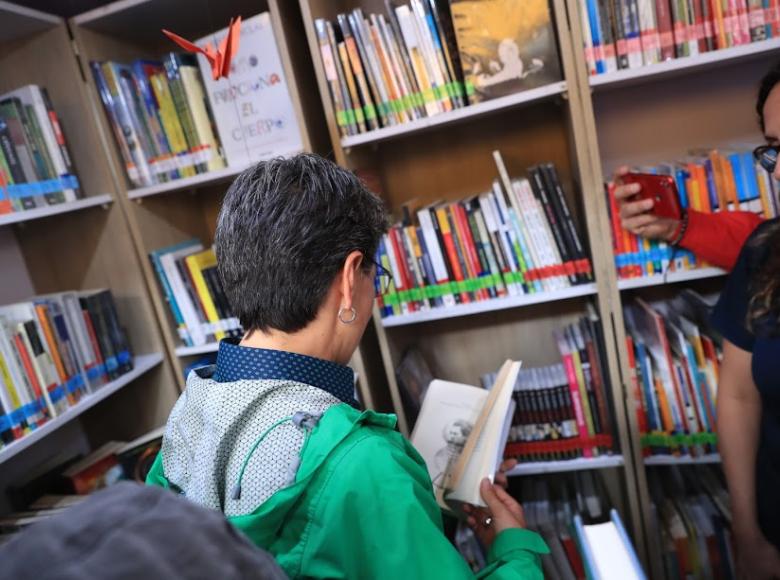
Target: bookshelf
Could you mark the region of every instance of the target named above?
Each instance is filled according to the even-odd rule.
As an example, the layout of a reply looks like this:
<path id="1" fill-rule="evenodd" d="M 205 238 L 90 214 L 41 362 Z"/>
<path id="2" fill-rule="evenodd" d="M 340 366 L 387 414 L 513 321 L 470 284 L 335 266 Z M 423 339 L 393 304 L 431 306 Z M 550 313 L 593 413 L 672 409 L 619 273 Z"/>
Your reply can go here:
<path id="1" fill-rule="evenodd" d="M 650 83 L 682 75 L 695 74 L 705 69 L 713 69 L 732 66 L 738 63 L 755 59 L 759 60 L 769 56 L 780 48 L 780 39 L 775 38 L 766 40 L 704 53 L 694 56 L 678 58 L 659 63 L 633 69 L 625 69 L 615 72 L 596 75 L 590 77 L 589 84 L 596 91 L 604 91 L 630 85 Z"/>
<path id="2" fill-rule="evenodd" d="M 773 39 L 637 68 L 589 77 L 584 56 L 578 1 L 567 0 L 582 97 L 582 119 L 587 128 L 591 171 L 589 187 L 602 192 L 604 182 L 619 165 L 643 165 L 683 158 L 691 148 L 727 148 L 732 144 L 762 143 L 755 115 L 754 102 L 758 81 L 776 59 L 780 41 Z M 716 268 L 704 268 L 622 280 L 618 280 L 614 268 L 609 273 L 605 291 L 612 306 L 610 317 L 618 352 L 626 396 L 627 414 L 639 503 L 642 510 L 643 526 L 646 530 L 647 556 L 652 578 L 663 578 L 661 548 L 654 533 L 646 466 L 716 464 L 721 460 L 716 453 L 695 457 L 662 455 L 643 458 L 632 391 L 628 389 L 631 373 L 625 344 L 626 334 L 622 307 L 629 302 L 629 295 L 671 297 L 685 284 L 706 284 L 709 289 L 721 286 L 725 272 Z M 604 249 L 610 248 L 611 240 L 609 215 L 605 210 L 601 216 Z"/>
<path id="3" fill-rule="evenodd" d="M 100 206 L 106 209 L 113 201 L 112 195 L 106 194 L 100 194 L 71 202 L 29 210 L 0 215 L 0 226 L 7 226 L 13 224 L 22 223 L 53 216 Z"/>
<path id="4" fill-rule="evenodd" d="M 313 86 L 313 76 L 305 47 L 299 11 L 294 3 L 275 0 L 261 1 L 240 0 L 218 3 L 205 0 L 185 1 L 120 0 L 73 17 L 70 22 L 82 69 L 85 73 L 94 116 L 101 129 L 110 155 L 111 167 L 119 184 L 118 197 L 129 224 L 135 246 L 142 258 L 144 278 L 152 293 L 156 316 L 162 328 L 166 348 L 180 388 L 184 386 L 183 368 L 194 357 L 216 352 L 216 343 L 193 347 L 185 346 L 175 331 L 176 327 L 148 256 L 151 251 L 196 237 L 208 248 L 213 242 L 216 219 L 224 192 L 234 177 L 246 168 L 247 164 L 237 165 L 145 187 L 134 187 L 125 176 L 124 165 L 114 141 L 111 127 L 103 110 L 95 81 L 89 67 L 89 62 L 111 60 L 128 63 L 138 58 L 158 58 L 166 53 L 180 50 L 159 31 L 169 29 L 188 39 L 195 40 L 226 27 L 231 17 L 239 15 L 246 19 L 262 12 L 268 12 L 294 112 L 299 128 L 303 150 L 327 153 L 322 111 Z"/>
<path id="5" fill-rule="evenodd" d="M 607 456 L 588 459 L 582 458 L 558 461 L 546 461 L 526 463 L 519 464 L 511 470 L 506 473 L 508 477 L 554 473 L 561 473 L 573 471 L 619 468 L 625 465 L 624 459 L 622 455 L 609 455 Z"/>
<path id="6" fill-rule="evenodd" d="M 135 437 L 163 423 L 179 392 L 172 365 L 164 355 L 165 346 L 148 287 L 142 273 L 143 262 L 136 250 L 119 198 L 117 181 L 109 166 L 103 141 L 64 19 L 5 2 L 0 2 L 0 94 L 32 83 L 47 89 L 63 130 L 84 197 L 70 202 L 0 215 L 0 268 L 4 281 L 0 288 L 0 303 L 6 304 L 29 299 L 32 295 L 106 288 L 113 294 L 120 321 L 128 337 L 133 353 L 144 353 L 135 357 L 135 369 L 80 401 L 23 438 L 0 450 L 0 491 L 60 451 L 80 446 L 83 451 L 116 437 Z M 0 504 L 0 512 L 6 508 L 4 499 Z"/>
<path id="7" fill-rule="evenodd" d="M 499 114 L 513 108 L 530 105 L 557 96 L 563 95 L 566 91 L 566 82 L 558 82 L 499 98 L 444 113 L 431 117 L 420 119 L 392 127 L 381 128 L 359 135 L 346 137 L 341 139 L 341 146 L 345 149 L 376 143 L 414 134 L 415 135 L 431 129 L 462 122 L 474 122 L 477 118 L 491 114 Z"/>
<path id="8" fill-rule="evenodd" d="M 581 92 L 588 89 L 575 73 L 564 2 L 556 0 L 551 3 L 556 22 L 564 78 L 558 83 L 409 122 L 345 137 L 339 133 L 313 20 L 333 20 L 337 14 L 361 7 L 365 13 L 386 13 L 382 2 L 371 0 L 299 0 L 334 156 L 338 163 L 367 176 L 394 213 L 404 204 L 414 199 L 422 205 L 438 200 L 453 201 L 489 190 L 497 174 L 491 151 L 500 150 L 512 177 L 526 176 L 526 168 L 540 162 L 554 162 L 580 232 L 590 250 L 596 282 L 555 291 L 482 301 L 382 318 L 375 308 L 373 329 L 377 335 L 379 350 L 366 355 L 367 364 L 383 370 L 400 431 L 408 435 L 413 427 L 405 411 L 395 371 L 405 351 L 413 345 L 420 350 L 437 378 L 477 385 L 482 374 L 495 371 L 506 358 L 522 359 L 527 366 L 541 366 L 561 361 L 551 331 L 582 317 L 587 301 L 595 301 L 603 314 L 612 309 L 606 286 L 612 266 L 610 246 L 604 244 L 600 214 L 606 211 L 601 194 L 590 186 L 587 133 L 580 109 Z M 522 464 L 515 473 L 522 474 L 588 469 L 614 468 L 627 500 L 627 517 L 632 521 L 634 536 L 641 543 L 640 508 L 635 491 L 633 465 L 614 341 L 607 339 L 605 365 L 613 386 L 611 396 L 615 404 L 615 432 L 621 452 L 597 459 Z"/>
<path id="9" fill-rule="evenodd" d="M 66 424 L 74 420 L 93 407 L 114 394 L 132 382 L 162 363 L 164 358 L 160 352 L 155 354 L 139 355 L 135 357 L 133 370 L 123 375 L 92 393 L 86 396 L 77 404 L 58 416 L 50 420 L 41 427 L 22 438 L 1 449 L 0 450 L 0 465 L 4 463 L 23 451 L 52 434 Z"/>

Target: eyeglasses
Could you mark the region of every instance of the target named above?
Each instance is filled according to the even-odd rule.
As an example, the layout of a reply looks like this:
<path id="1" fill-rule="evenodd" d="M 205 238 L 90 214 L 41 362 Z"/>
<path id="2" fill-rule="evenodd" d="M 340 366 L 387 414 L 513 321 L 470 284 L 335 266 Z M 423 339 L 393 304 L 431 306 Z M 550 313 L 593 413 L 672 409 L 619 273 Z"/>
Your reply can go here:
<path id="1" fill-rule="evenodd" d="M 384 295 L 389 291 L 393 282 L 392 273 L 375 260 L 371 260 L 376 268 L 375 284 L 377 293 L 379 295 Z"/>
<path id="2" fill-rule="evenodd" d="M 764 145 L 754 149 L 753 154 L 754 159 L 769 173 L 774 173 L 777 163 L 779 149 L 780 151 L 780 146 Z"/>

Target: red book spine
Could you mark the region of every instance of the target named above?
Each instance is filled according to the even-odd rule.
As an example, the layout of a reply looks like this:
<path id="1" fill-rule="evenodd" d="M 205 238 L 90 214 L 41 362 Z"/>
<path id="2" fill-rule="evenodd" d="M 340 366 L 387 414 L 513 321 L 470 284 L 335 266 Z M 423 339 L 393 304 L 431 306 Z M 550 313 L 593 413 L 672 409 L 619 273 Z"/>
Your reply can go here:
<path id="1" fill-rule="evenodd" d="M 43 412 L 47 417 L 49 414 L 48 408 L 43 401 L 45 401 L 42 387 L 38 380 L 37 375 L 34 369 L 30 355 L 20 335 L 15 334 L 13 338 L 14 342 L 24 369 L 34 393 L 36 400 L 43 405 Z"/>
<path id="2" fill-rule="evenodd" d="M 472 277 L 477 280 L 482 273 L 481 263 L 478 256 L 476 247 L 464 208 L 458 203 L 453 203 L 451 206 L 454 222 L 459 233 L 459 237 L 468 263 L 472 271 Z M 486 289 L 483 288 L 478 290 L 479 299 L 489 299 L 490 295 Z"/>
<path id="3" fill-rule="evenodd" d="M 573 357 L 569 354 L 562 354 L 564 366 L 569 384 L 570 393 L 575 413 L 575 417 L 578 429 L 580 439 L 588 439 L 588 430 L 583 411 L 581 396 L 574 366 Z M 593 457 L 592 450 L 589 446 L 583 446 L 582 452 L 584 457 L 589 458 Z"/>
<path id="4" fill-rule="evenodd" d="M 438 208 L 435 212 L 448 257 L 451 265 L 454 278 L 456 282 L 461 282 L 465 279 L 463 271 L 460 266 L 457 251 L 455 247 L 453 236 L 449 225 L 449 221 L 446 214 L 447 210 L 444 208 Z M 460 292 L 462 303 L 467 303 L 472 301 L 468 292 Z"/>
<path id="5" fill-rule="evenodd" d="M 695 40 L 697 44 L 699 52 L 706 52 L 707 50 L 704 16 L 700 0 L 695 0 L 692 2 L 693 14 L 691 19 L 693 23 L 693 36 L 690 40 Z"/>
<path id="6" fill-rule="evenodd" d="M 416 286 L 412 281 L 411 273 L 408 270 L 407 264 L 404 251 L 401 240 L 399 238 L 400 234 L 396 228 L 392 227 L 388 232 L 388 236 L 392 243 L 398 267 L 401 273 L 403 287 L 407 290 L 410 290 Z M 411 311 L 417 311 L 417 304 L 412 300 L 408 300 L 408 306 Z"/>
<path id="7" fill-rule="evenodd" d="M 8 181 L 7 177 L 3 169 L 0 167 L 0 214 L 12 213 L 13 209 L 11 202 L 9 193 L 7 189 Z"/>
<path id="8" fill-rule="evenodd" d="M 661 55 L 662 60 L 666 60 L 675 58 L 675 47 L 672 20 L 669 3 L 669 0 L 655 0 L 656 8 L 657 27 L 660 39 Z"/>

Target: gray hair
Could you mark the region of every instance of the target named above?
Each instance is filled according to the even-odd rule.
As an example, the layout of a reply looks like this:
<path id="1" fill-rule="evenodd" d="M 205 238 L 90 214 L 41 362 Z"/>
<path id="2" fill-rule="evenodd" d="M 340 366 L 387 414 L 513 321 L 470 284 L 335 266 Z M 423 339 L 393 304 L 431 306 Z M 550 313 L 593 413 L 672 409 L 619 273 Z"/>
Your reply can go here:
<path id="1" fill-rule="evenodd" d="M 302 154 L 289 158 L 277 158 L 259 163 L 241 173 L 228 189 L 220 211 L 215 238 L 218 267 L 226 294 L 245 331 L 274 329 L 289 333 L 305 328 L 315 317 L 333 280 L 350 252 L 357 250 L 364 255 L 363 268 L 369 271 L 381 237 L 387 228 L 387 218 L 381 201 L 351 172 L 317 155 Z"/>

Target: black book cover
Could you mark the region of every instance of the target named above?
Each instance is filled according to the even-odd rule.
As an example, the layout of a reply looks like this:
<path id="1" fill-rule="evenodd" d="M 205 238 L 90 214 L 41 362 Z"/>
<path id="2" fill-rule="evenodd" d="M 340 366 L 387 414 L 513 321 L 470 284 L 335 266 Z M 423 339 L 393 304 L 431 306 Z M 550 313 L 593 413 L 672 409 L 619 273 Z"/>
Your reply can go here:
<path id="1" fill-rule="evenodd" d="M 561 258 L 561 262 L 565 264 L 572 261 L 572 255 L 564 237 L 561 225 L 549 195 L 541 172 L 538 167 L 530 168 L 530 177 L 531 189 L 543 208 Z M 578 280 L 576 273 L 568 275 L 569 280 L 572 284 L 576 284 Z"/>
<path id="2" fill-rule="evenodd" d="M 87 311 L 92 322 L 96 340 L 101 353 L 101 357 L 106 367 L 106 372 L 109 380 L 114 380 L 120 375 L 117 357 L 110 338 L 110 333 L 106 319 L 98 297 L 94 294 L 83 296 L 79 298 L 82 308 Z"/>

